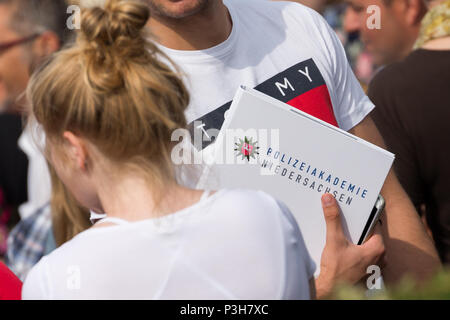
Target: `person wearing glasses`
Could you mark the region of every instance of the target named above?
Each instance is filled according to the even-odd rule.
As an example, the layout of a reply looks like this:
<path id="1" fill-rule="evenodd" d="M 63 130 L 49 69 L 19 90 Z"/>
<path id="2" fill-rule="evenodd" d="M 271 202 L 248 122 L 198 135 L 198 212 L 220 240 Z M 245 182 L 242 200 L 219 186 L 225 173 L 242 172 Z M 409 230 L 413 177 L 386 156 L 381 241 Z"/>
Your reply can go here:
<path id="1" fill-rule="evenodd" d="M 18 108 L 11 97 L 15 98 L 16 94 L 9 94 L 16 91 L 19 93 L 17 88 L 21 85 L 20 81 L 13 81 L 9 82 L 8 80 L 16 80 L 16 76 L 20 76 L 22 73 L 14 73 L 16 64 L 11 64 L 6 69 L 6 73 L 8 70 L 13 77 L 3 76 L 1 78 L 0 112 L 3 112 L 0 116 L 0 151 L 2 155 L 0 159 L 0 256 L 6 254 L 8 227 L 17 222 L 17 214 L 16 210 L 17 206 L 26 201 L 27 191 L 27 171 L 28 161 L 24 152 L 18 148 L 17 141 L 22 131 L 22 126 L 21 119 Z M 40 34 L 36 33 L 23 37 L 17 37 L 11 33 L 10 37 L 7 32 L 3 38 L 13 38 L 13 40 L 0 42 L 0 60 L 4 56 L 6 61 L 11 57 L 17 57 L 15 48 L 17 48 L 31 42 L 37 38 Z"/>
<path id="2" fill-rule="evenodd" d="M 17 275 L 24 277 L 28 269 L 32 267 L 43 254 L 50 229 L 50 216 L 46 210 L 37 210 L 46 205 L 49 200 L 49 179 L 45 161 L 32 146 L 32 139 L 27 131 L 22 132 L 22 118 L 25 105 L 24 92 L 33 69 L 42 61 L 60 48 L 69 35 L 66 27 L 67 13 L 67 5 L 64 0 L 0 0 L 0 186 L 2 197 L 0 195 L 0 255 L 7 249 L 6 262 Z M 6 243 L 7 232 L 20 218 L 21 222 L 9 234 L 7 248 Z"/>

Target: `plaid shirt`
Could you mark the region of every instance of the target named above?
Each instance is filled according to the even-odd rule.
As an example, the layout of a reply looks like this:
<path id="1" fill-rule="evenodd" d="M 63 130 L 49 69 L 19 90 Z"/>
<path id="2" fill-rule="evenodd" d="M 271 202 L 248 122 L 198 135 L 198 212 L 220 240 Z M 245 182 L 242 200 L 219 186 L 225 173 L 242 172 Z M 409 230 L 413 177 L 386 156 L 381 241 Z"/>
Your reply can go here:
<path id="1" fill-rule="evenodd" d="M 25 219 L 21 220 L 10 233 L 8 237 L 8 243 L 6 259 L 6 263 L 11 270 L 23 281 L 25 280 L 26 276 L 33 266 L 46 254 L 50 251 L 49 246 L 49 241 L 53 240 L 52 234 L 51 211 L 48 204 Z"/>

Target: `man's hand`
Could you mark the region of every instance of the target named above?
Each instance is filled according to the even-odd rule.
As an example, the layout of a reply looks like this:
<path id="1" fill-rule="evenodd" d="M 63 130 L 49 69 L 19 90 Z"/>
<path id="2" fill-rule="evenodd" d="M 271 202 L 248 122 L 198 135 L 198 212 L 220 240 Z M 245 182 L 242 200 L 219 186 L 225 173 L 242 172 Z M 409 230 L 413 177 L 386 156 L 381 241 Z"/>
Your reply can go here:
<path id="1" fill-rule="evenodd" d="M 322 203 L 326 224 L 326 244 L 321 256 L 320 273 L 316 281 L 316 291 L 318 299 L 324 298 L 329 294 L 337 283 L 342 282 L 353 284 L 357 282 L 367 275 L 366 271 L 368 266 L 376 264 L 384 254 L 384 245 L 380 230 L 375 229 L 373 236 L 368 239 L 363 245 L 356 245 L 349 241 L 344 234 L 341 222 L 340 209 L 334 197 L 330 194 L 324 194 L 322 197 Z"/>

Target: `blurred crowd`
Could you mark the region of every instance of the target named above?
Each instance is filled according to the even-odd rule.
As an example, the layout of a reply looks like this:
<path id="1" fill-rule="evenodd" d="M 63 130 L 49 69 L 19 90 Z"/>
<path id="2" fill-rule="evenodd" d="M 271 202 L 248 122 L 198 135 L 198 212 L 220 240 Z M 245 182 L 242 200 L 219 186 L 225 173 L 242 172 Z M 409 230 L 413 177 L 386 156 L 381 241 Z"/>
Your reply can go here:
<path id="1" fill-rule="evenodd" d="M 360 84 L 376 107 L 371 115 L 387 146 L 396 156 L 394 168 L 399 180 L 415 207 L 436 248 L 442 263 L 450 264 L 450 195 L 447 190 L 450 179 L 450 131 L 447 123 L 450 118 L 450 0 L 297 0 L 297 2 L 310 7 L 322 15 L 341 40 L 349 63 Z M 33 125 L 26 125 L 26 88 L 31 75 L 48 57 L 72 41 L 73 31 L 67 28 L 67 6 L 79 1 L 33 0 L 0 0 L 0 258 L 23 281 L 29 270 L 44 256 L 89 226 L 91 222 L 56 216 L 51 211 L 57 203 L 50 193 L 52 182 L 54 189 L 58 187 L 53 170 L 47 169 L 46 158 L 35 156 L 43 151 L 36 147 Z"/>

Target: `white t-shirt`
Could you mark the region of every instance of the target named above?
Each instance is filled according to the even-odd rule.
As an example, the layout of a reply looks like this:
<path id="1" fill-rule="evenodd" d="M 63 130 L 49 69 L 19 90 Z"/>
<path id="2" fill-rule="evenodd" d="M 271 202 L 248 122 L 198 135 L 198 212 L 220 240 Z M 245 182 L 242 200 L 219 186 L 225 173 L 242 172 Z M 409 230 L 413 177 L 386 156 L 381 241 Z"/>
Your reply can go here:
<path id="1" fill-rule="evenodd" d="M 36 125 L 35 123 L 27 125 L 19 139 L 18 143 L 20 147 L 28 157 L 28 201 L 19 207 L 19 211 L 21 219 L 25 219 L 49 203 L 51 194 L 51 182 L 46 160 L 42 152 L 44 144 L 45 136 Z"/>
<path id="2" fill-rule="evenodd" d="M 313 277 L 315 266 L 307 251 L 299 229 L 289 210 L 283 205 L 267 194 L 259 191 L 223 189 L 208 197 L 204 197 L 197 203 L 180 211 L 160 218 L 144 220 L 137 222 L 124 222 L 118 225 L 91 229 L 83 232 L 41 260 L 29 273 L 24 284 L 22 294 L 24 299 L 306 299 L 310 298 L 308 280 Z"/>
<path id="3" fill-rule="evenodd" d="M 199 145 L 193 142 L 200 151 L 212 142 L 214 134 L 207 131 L 213 128 L 220 129 L 224 120 L 224 114 L 231 104 L 232 99 L 240 85 L 254 88 L 345 130 L 349 130 L 361 121 L 374 107 L 363 91 L 348 64 L 343 47 L 335 33 L 317 12 L 297 3 L 289 2 L 249 0 L 223 0 L 231 15 L 233 25 L 231 33 L 226 41 L 209 49 L 197 51 L 181 51 L 159 46 L 180 68 L 186 76 L 186 83 L 191 95 L 191 101 L 186 114 L 188 122 L 191 123 L 191 139 L 196 131 L 205 140 Z"/>

